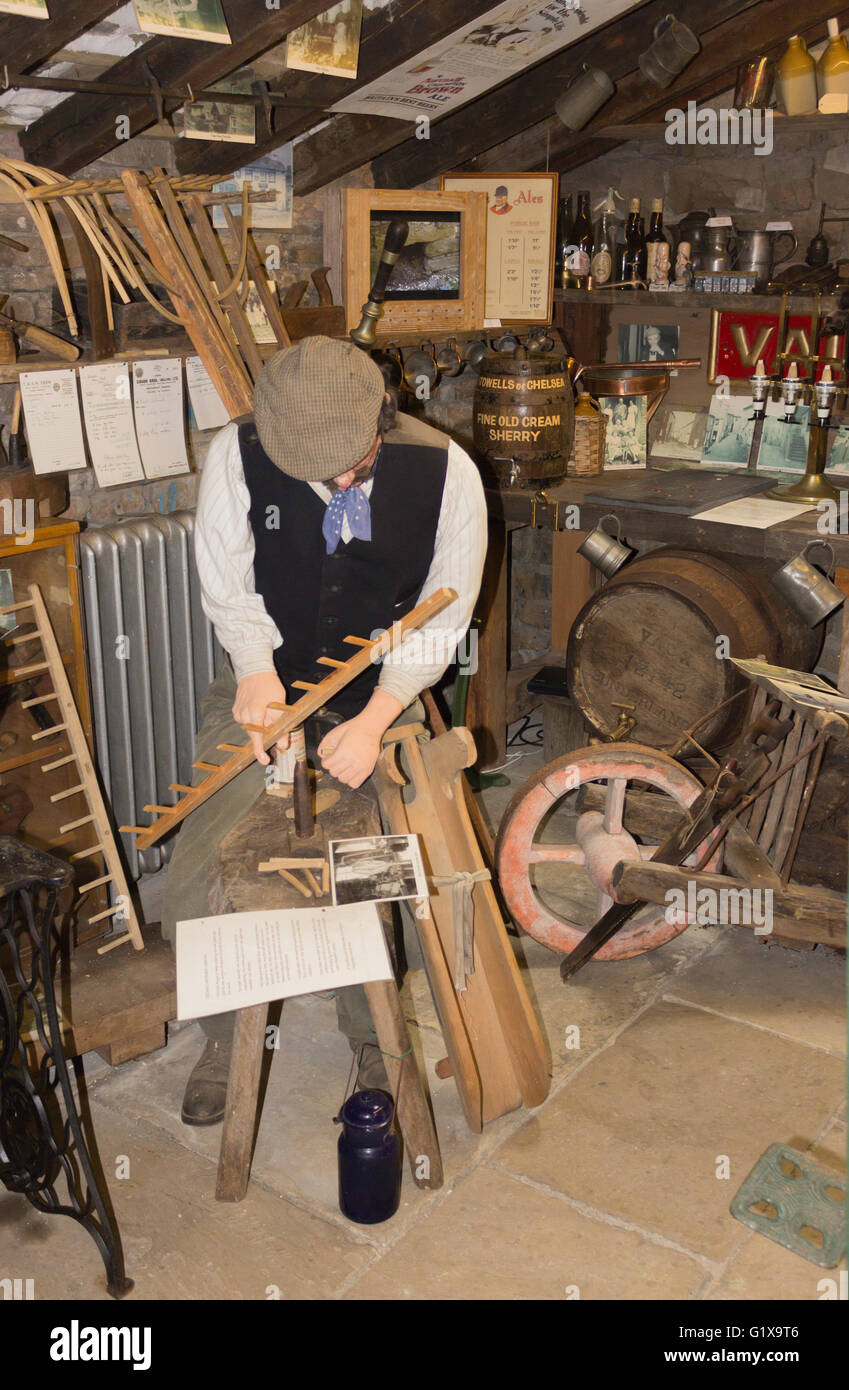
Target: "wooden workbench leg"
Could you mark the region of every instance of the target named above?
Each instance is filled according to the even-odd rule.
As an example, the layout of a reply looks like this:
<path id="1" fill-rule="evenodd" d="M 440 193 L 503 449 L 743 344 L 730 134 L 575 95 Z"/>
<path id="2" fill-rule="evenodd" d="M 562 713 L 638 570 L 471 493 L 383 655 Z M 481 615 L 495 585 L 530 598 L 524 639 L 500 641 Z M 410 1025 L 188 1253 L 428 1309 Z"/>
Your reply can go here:
<path id="1" fill-rule="evenodd" d="M 838 665 L 837 687 L 839 691 L 845 694 L 849 693 L 849 617 L 847 613 L 849 606 L 849 600 L 842 609 L 841 618 L 842 623 Z M 836 586 L 849 597 L 849 568 L 837 567 L 834 580 Z"/>
<path id="2" fill-rule="evenodd" d="M 472 732 L 478 752 L 478 767 L 484 769 L 502 766 L 506 760 L 506 696 L 508 661 L 508 617 L 507 532 L 502 522 L 489 519 L 489 541 L 480 594 L 476 611 L 478 618 L 477 672 L 471 678 L 467 704 L 466 725 Z"/>
<path id="3" fill-rule="evenodd" d="M 427 1097 L 419 1074 L 397 988 L 393 980 L 365 983 L 365 991 L 393 1095 L 398 1101 L 397 1114 L 413 1178 L 419 1188 L 438 1189 L 443 1185 L 443 1169 L 437 1134 Z"/>
<path id="4" fill-rule="evenodd" d="M 263 1061 L 268 1005 L 262 1004 L 237 1011 L 215 1196 L 218 1201 L 238 1202 L 244 1198 L 248 1185 L 256 1124 L 261 1070 Z"/>

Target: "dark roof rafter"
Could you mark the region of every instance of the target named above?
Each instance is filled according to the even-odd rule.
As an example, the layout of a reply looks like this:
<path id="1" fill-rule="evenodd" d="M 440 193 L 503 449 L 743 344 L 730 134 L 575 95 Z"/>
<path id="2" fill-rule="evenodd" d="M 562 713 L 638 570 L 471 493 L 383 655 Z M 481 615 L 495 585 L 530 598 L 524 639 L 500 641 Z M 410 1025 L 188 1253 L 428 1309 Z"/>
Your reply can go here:
<path id="1" fill-rule="evenodd" d="M 233 42 L 227 45 L 157 35 L 107 70 L 104 76 L 112 83 L 134 85 L 145 82 L 145 63 L 163 87 L 191 84 L 194 89 L 208 86 L 247 64 L 283 40 L 288 32 L 326 10 L 328 0 L 284 0 L 279 10 L 267 8 L 256 0 L 221 0 Z M 64 100 L 21 133 L 21 144 L 27 160 L 70 175 L 121 144 L 115 129 L 118 117 L 126 116 L 132 136 L 139 133 L 156 121 L 151 102 L 137 96 L 123 99 L 79 94 Z"/>
<path id="2" fill-rule="evenodd" d="M 301 102 L 315 103 L 327 107 L 438 42 L 457 28 L 492 8 L 493 0 L 464 0 L 462 20 L 458 21 L 456 0 L 396 0 L 390 7 L 364 13 L 357 81 L 292 71 L 274 84 L 277 89 L 285 92 L 294 104 Z M 296 137 L 316 123 L 316 115 L 308 116 L 295 110 L 289 117 L 284 109 L 277 109 L 274 135 L 270 138 L 260 139 L 252 150 L 220 142 L 182 141 L 178 149 L 177 164 L 182 173 L 218 173 L 225 175 Z M 343 128 L 344 117 L 337 117 L 325 133 L 333 142 L 337 127 Z"/>
<path id="3" fill-rule="evenodd" d="M 607 127 L 641 121 L 662 121 L 665 112 L 672 107 L 685 108 L 688 101 L 705 102 L 734 86 L 738 65 L 751 55 L 752 15 L 743 13 L 713 28 L 703 36 L 703 51 L 669 88 L 662 92 L 648 90 L 639 70 L 623 79 L 613 99 L 584 131 L 573 135 L 555 117 L 473 157 L 462 168 L 481 171 L 515 167 L 530 170 L 545 168 L 546 161 L 552 170 L 563 173 L 596 159 L 622 143 L 620 139 L 607 138 L 603 133 Z M 791 28 L 804 36 L 809 44 L 826 38 L 826 19 L 836 15 L 842 24 L 849 22 L 849 9 L 835 10 L 834 0 L 809 0 L 803 19 L 799 16 L 797 0 L 760 0 L 754 20 L 758 31 L 758 51 L 779 57 Z M 780 130 L 781 116 L 777 118 L 776 130 Z"/>
<path id="4" fill-rule="evenodd" d="M 0 60 L 10 71 L 25 72 L 41 65 L 73 40 L 123 6 L 126 0 L 54 0 L 50 7 L 51 19 L 47 21 L 8 15 L 0 15 Z"/>
<path id="5" fill-rule="evenodd" d="M 571 77 L 583 63 L 602 68 L 617 84 L 637 69 L 637 58 L 650 40 L 653 27 L 669 10 L 668 0 L 653 0 L 627 12 L 603 28 L 596 30 L 546 61 L 450 115 L 433 127 L 430 141 L 393 141 L 372 164 L 376 187 L 414 187 L 448 170 L 459 168 L 492 147 L 551 117 L 557 100 Z M 701 36 L 714 27 L 756 6 L 767 13 L 777 0 L 710 0 L 677 0 L 676 16 Z M 753 34 L 761 41 L 756 26 L 750 26 L 747 53 L 753 52 Z M 605 121 L 617 96 L 599 113 L 598 122 Z M 638 79 L 649 93 L 660 94 L 638 72 Z M 566 140 L 582 139 L 560 127 Z M 537 154 L 545 160 L 545 147 Z"/>

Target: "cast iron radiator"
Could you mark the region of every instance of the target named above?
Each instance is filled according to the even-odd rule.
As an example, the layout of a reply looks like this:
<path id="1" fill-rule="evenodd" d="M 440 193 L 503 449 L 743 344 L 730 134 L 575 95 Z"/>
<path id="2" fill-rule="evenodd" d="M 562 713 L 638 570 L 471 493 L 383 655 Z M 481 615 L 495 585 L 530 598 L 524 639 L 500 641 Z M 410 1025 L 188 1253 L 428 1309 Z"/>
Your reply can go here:
<path id="1" fill-rule="evenodd" d="M 223 655 L 202 608 L 193 552 L 194 513 L 178 511 L 169 515 L 151 515 L 84 532 L 80 538 L 81 575 L 87 642 L 96 760 L 115 825 L 148 825 L 151 817 L 142 810 L 146 804 L 173 805 L 170 783 L 190 784 L 200 703 Z M 157 870 L 170 858 L 174 837 L 139 854 L 132 835 L 121 836 L 130 873 L 134 879 Z"/>

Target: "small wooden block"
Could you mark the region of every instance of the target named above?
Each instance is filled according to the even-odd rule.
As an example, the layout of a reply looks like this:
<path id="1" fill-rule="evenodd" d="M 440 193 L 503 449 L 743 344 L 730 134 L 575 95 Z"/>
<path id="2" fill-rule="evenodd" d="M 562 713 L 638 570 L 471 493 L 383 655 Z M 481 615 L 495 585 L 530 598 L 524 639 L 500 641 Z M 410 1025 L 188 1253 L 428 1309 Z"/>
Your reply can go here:
<path id="1" fill-rule="evenodd" d="M 166 1031 L 164 1023 L 159 1023 L 134 1035 L 95 1049 L 108 1064 L 114 1066 L 149 1054 L 166 1046 Z"/>
<path id="2" fill-rule="evenodd" d="M 315 799 L 314 813 L 317 818 L 324 811 L 335 805 L 340 800 L 340 792 L 328 788 L 318 790 Z M 288 819 L 294 819 L 294 807 L 287 807 L 285 814 Z"/>

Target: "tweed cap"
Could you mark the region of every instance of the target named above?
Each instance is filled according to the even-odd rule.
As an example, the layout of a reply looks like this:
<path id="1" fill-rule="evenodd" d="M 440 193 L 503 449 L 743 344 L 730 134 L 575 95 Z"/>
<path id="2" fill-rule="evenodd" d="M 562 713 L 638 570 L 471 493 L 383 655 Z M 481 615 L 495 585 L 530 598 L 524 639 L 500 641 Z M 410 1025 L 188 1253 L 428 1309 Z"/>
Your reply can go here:
<path id="1" fill-rule="evenodd" d="M 385 392 L 384 378 L 377 364 L 353 342 L 313 336 L 275 354 L 268 361 L 254 388 L 254 414 L 258 436 L 265 452 L 282 472 L 301 481 L 325 481 L 349 470 L 366 457 L 374 443 Z"/>

